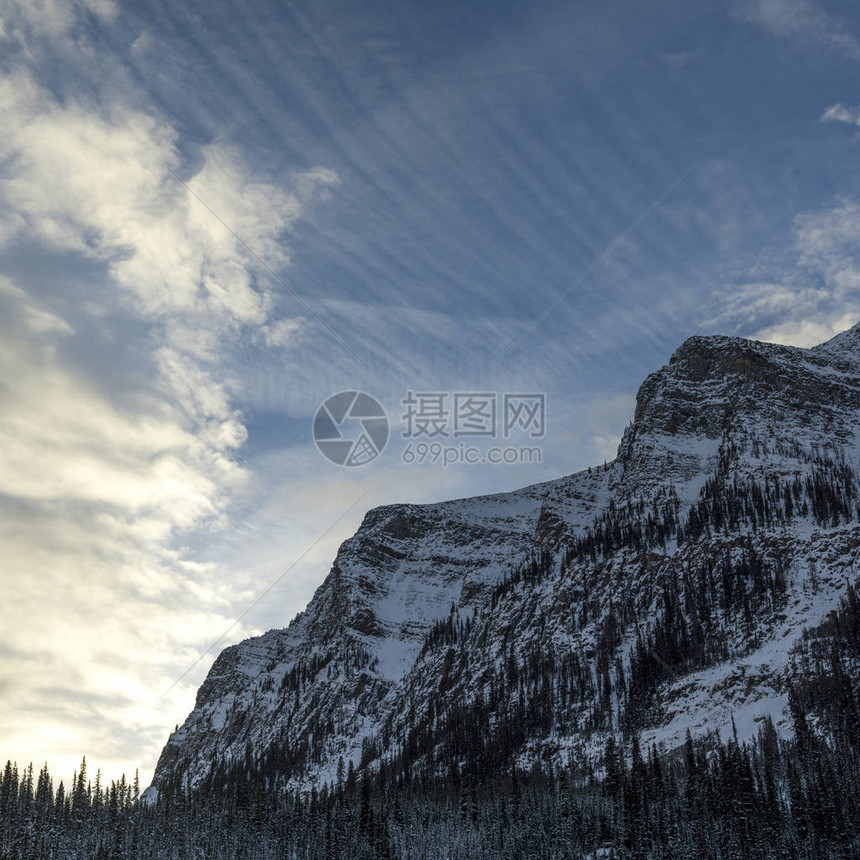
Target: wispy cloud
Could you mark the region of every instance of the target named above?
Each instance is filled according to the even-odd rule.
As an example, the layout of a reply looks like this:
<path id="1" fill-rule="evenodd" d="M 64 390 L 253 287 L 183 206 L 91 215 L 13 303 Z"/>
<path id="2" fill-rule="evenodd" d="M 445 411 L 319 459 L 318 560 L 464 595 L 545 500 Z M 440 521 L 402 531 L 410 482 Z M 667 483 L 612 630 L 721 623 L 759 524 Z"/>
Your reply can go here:
<path id="1" fill-rule="evenodd" d="M 822 342 L 860 321 L 860 202 L 852 198 L 842 198 L 831 207 L 801 214 L 795 218 L 793 235 L 788 249 L 776 255 L 763 256 L 747 278 L 726 289 L 719 298 L 721 311 L 708 324 L 717 327 L 736 327 L 741 334 L 764 340 L 806 347 Z"/>
<path id="2" fill-rule="evenodd" d="M 848 106 L 838 103 L 828 107 L 820 117 L 820 121 L 832 121 L 856 125 L 860 126 L 860 106 Z"/>
<path id="3" fill-rule="evenodd" d="M 860 61 L 860 43 L 844 20 L 830 13 L 813 0 L 741 0 L 734 6 L 740 18 L 758 26 L 777 37 L 791 40 L 810 49 L 831 51 Z"/>
<path id="4" fill-rule="evenodd" d="M 55 39 L 65 35 L 79 24 L 83 16 L 90 15 L 106 20 L 114 19 L 118 11 L 118 5 L 112 0 L 4 0 L 2 7 L 2 33 L 4 38 L 29 43 L 35 38 L 46 38 Z"/>

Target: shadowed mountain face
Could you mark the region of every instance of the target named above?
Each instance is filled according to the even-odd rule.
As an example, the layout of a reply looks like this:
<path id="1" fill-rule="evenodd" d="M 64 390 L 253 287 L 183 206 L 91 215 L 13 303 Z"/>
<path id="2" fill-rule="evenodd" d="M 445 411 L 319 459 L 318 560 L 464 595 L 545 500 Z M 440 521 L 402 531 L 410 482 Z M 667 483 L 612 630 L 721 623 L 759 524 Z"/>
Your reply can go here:
<path id="1" fill-rule="evenodd" d="M 392 505 L 369 511 L 356 535 L 344 543 L 308 608 L 286 627 L 223 650 L 198 693 L 195 709 L 167 742 L 155 774 L 156 787 L 187 780 L 194 786 L 215 785 L 235 768 L 255 770 L 291 786 L 333 781 L 344 766 L 393 768 L 401 774 L 454 773 L 467 763 L 485 775 L 536 761 L 596 763 L 608 735 L 623 731 L 670 748 L 682 743 L 686 731 L 735 730 L 747 737 L 767 714 L 784 731 L 788 684 L 805 672 L 804 628 L 820 625 L 859 572 L 860 325 L 811 351 L 724 337 L 692 337 L 639 389 L 636 410 L 612 464 L 514 492 L 428 505 Z"/>

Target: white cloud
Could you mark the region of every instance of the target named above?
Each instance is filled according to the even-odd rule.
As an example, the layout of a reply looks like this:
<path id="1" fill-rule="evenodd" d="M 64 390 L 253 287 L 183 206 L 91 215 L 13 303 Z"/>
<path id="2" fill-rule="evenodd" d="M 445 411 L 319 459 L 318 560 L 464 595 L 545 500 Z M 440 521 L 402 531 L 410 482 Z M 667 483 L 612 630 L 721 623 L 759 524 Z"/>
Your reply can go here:
<path id="1" fill-rule="evenodd" d="M 860 43 L 840 18 L 831 14 L 812 0 L 740 0 L 735 7 L 738 15 L 744 20 L 760 27 L 774 36 L 791 40 L 812 49 L 820 49 L 832 51 L 860 61 Z"/>
<path id="2" fill-rule="evenodd" d="M 826 341 L 856 324 L 860 319 L 857 313 L 848 313 L 835 317 L 831 315 L 824 319 L 804 319 L 796 321 L 789 321 L 765 328 L 755 333 L 754 338 L 763 341 L 806 348 L 810 348 Z"/>
<path id="3" fill-rule="evenodd" d="M 860 201 L 844 197 L 835 207 L 821 212 L 806 213 L 796 218 L 797 242 L 800 264 L 810 271 L 819 274 L 823 281 L 825 289 L 831 289 L 836 300 L 855 298 L 860 288 Z"/>
<path id="4" fill-rule="evenodd" d="M 3 312 L 0 318 L 5 319 L 14 330 L 22 330 L 27 331 L 34 335 L 57 334 L 70 334 L 74 332 L 66 322 L 57 316 L 38 307 L 23 290 L 18 287 L 7 278 L 0 276 L 0 308 Z"/>
<path id="5" fill-rule="evenodd" d="M 229 494 L 240 488 L 248 476 L 229 458 L 233 439 L 218 440 L 195 433 L 179 411 L 143 401 L 136 410 L 120 409 L 92 381 L 73 372 L 60 357 L 62 341 L 75 337 L 70 328 L 7 281 L 0 281 L 0 539 L 4 563 L 0 580 L 8 619 L 0 649 L 0 683 L 4 702 L 0 724 L 6 755 L 45 757 L 66 774 L 83 752 L 90 751 L 111 774 L 153 760 L 159 740 L 154 728 L 184 708 L 183 690 L 161 704 L 158 698 L 202 642 L 222 632 L 232 607 L 222 572 L 213 566 L 195 570 L 169 544 L 177 529 L 217 518 Z M 140 731 L 136 744 L 130 732 Z"/>
<path id="6" fill-rule="evenodd" d="M 720 313 L 707 324 L 716 328 L 734 325 L 744 334 L 763 340 L 805 347 L 813 346 L 856 324 L 860 318 L 860 201 L 844 197 L 829 209 L 804 213 L 795 218 L 792 248 L 788 253 L 761 261 L 752 277 L 722 294 Z"/>
<path id="7" fill-rule="evenodd" d="M 119 7 L 111 0 L 1 0 L 0 5 L 0 38 L 15 38 L 25 42 L 33 37 L 42 37 L 54 39 L 64 35 L 76 25 L 83 15 L 91 14 L 102 19 L 111 20 L 116 16 Z"/>
<path id="8" fill-rule="evenodd" d="M 282 237 L 338 176 L 320 167 L 291 177 L 287 187 L 253 174 L 238 151 L 217 141 L 204 148 L 195 174 L 184 174 L 177 132 L 163 116 L 109 92 L 57 98 L 20 64 L 0 77 L 0 160 L 5 166 L 0 195 L 0 247 L 10 253 L 24 241 L 57 261 L 86 261 L 92 282 L 85 302 L 73 303 L 63 282 L 40 284 L 38 294 L 20 278 L 0 277 L 0 544 L 4 614 L 22 622 L 7 626 L 0 644 L 0 755 L 48 760 L 66 775 L 84 752 L 113 776 L 140 763 L 151 767 L 169 729 L 192 705 L 194 675 L 162 701 L 161 695 L 254 596 L 262 583 L 245 570 L 199 560 L 179 545 L 191 537 L 217 533 L 228 521 L 230 506 L 249 486 L 250 473 L 235 456 L 247 435 L 225 367 L 234 344 L 246 337 L 280 350 L 311 334 L 302 320 L 276 317 L 271 282 L 254 255 L 276 270 L 290 263 Z M 6 37 L 62 39 L 84 13 L 111 17 L 111 3 L 7 3 L 1 8 Z M 78 360 L 94 335 L 108 358 L 131 369 L 119 373 L 121 396 L 106 382 L 107 370 Z M 231 635 L 246 635 L 253 629 L 241 624 Z M 125 328 L 142 334 L 126 343 Z"/>
<path id="9" fill-rule="evenodd" d="M 847 106 L 837 103 L 827 108 L 821 116 L 820 121 L 834 121 L 856 125 L 860 125 L 860 106 Z"/>
<path id="10" fill-rule="evenodd" d="M 0 156 L 14 164 L 14 173 L 4 184 L 2 195 L 8 214 L 0 224 L 0 238 L 9 243 L 25 233 L 56 250 L 76 252 L 106 264 L 118 284 L 132 296 L 140 312 L 152 318 L 188 315 L 220 328 L 265 323 L 269 312 L 269 295 L 254 282 L 253 261 L 243 242 L 273 268 L 290 262 L 278 238 L 295 222 L 305 201 L 338 179 L 332 172 L 318 169 L 297 176 L 294 194 L 254 177 L 242 163 L 238 153 L 216 143 L 205 148 L 203 168 L 185 181 L 191 193 L 171 173 L 181 171 L 175 131 L 161 119 L 116 103 L 96 111 L 89 105 L 68 100 L 61 104 L 23 72 L 0 81 L 0 104 L 8 120 L 0 131 Z"/>

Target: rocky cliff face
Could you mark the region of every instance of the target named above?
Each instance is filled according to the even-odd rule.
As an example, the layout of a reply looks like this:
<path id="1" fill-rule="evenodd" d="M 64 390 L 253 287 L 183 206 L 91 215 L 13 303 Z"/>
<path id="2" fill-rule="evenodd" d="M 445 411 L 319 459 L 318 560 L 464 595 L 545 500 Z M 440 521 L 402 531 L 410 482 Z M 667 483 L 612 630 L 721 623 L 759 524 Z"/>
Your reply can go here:
<path id="1" fill-rule="evenodd" d="M 290 626 L 227 648 L 215 662 L 184 725 L 170 737 L 156 769 L 155 784 L 218 781 L 237 766 L 300 786 L 335 779 L 339 766 L 390 767 L 401 773 L 456 771 L 466 758 L 483 761 L 488 771 L 540 759 L 594 764 L 608 733 L 639 732 L 645 741 L 675 746 L 687 731 L 750 730 L 768 713 L 780 724 L 791 679 L 803 671 L 803 629 L 821 623 L 858 572 L 860 545 L 858 465 L 860 416 L 860 325 L 815 349 L 805 350 L 722 337 L 692 337 L 642 385 L 616 460 L 606 466 L 518 491 L 430 505 L 391 505 L 369 512 L 357 534 L 342 545 L 330 573 L 307 608 Z"/>

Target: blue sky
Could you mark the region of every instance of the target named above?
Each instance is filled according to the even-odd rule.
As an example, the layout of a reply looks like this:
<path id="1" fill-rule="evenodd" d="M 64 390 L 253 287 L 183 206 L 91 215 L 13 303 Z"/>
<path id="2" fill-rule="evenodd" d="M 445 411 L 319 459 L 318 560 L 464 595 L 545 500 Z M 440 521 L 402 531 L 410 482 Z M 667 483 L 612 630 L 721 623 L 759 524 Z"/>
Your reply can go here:
<path id="1" fill-rule="evenodd" d="M 336 550 L 372 505 L 480 494 L 555 477 L 612 457 L 642 379 L 692 333 L 738 334 L 809 347 L 860 319 L 860 106 L 860 12 L 853 4 L 807 0 L 732 0 L 728 2 L 264 3 L 1 0 L 0 21 L 0 492 L 5 630 L 0 640 L 0 754 L 70 770 L 84 752 L 110 776 L 139 766 L 146 779 L 170 728 L 184 717 L 218 647 L 290 620 L 325 576 Z M 540 465 L 420 467 L 401 462 L 400 402 L 408 391 L 545 392 L 548 424 Z M 313 414 L 328 394 L 354 388 L 372 393 L 389 409 L 394 435 L 385 453 L 366 467 L 340 470 L 321 457 L 310 439 Z M 508 353 L 496 360 L 567 290 L 564 299 Z"/>

